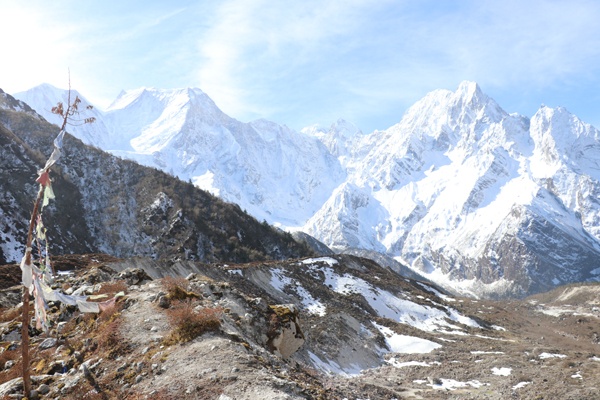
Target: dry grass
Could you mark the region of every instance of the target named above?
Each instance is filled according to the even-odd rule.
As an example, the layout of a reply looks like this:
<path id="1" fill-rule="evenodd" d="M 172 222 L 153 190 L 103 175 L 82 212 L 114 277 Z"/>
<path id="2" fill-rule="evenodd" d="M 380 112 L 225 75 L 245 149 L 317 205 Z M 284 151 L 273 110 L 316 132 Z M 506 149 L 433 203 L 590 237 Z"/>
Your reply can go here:
<path id="1" fill-rule="evenodd" d="M 183 343 L 188 342 L 208 331 L 217 331 L 221 325 L 221 317 L 223 312 L 221 308 L 205 308 L 195 311 L 190 301 L 179 303 L 167 311 L 167 315 L 172 331 L 170 335 L 165 340 L 166 344 Z"/>
<path id="2" fill-rule="evenodd" d="M 4 308 L 0 309 L 0 322 L 8 322 L 20 317 L 21 313 L 21 308 L 19 307 L 14 307 L 12 308 Z"/>
<path id="3" fill-rule="evenodd" d="M 120 325 L 120 321 L 116 320 L 103 325 L 101 329 L 98 330 L 96 337 L 98 345 L 98 350 L 102 352 L 104 356 L 110 359 L 113 359 L 122 354 L 126 351 L 128 346 L 126 341 L 123 338 L 119 331 Z"/>
<path id="4" fill-rule="evenodd" d="M 199 298 L 200 296 L 194 292 L 190 291 L 189 281 L 182 277 L 176 277 L 168 276 L 161 279 L 161 283 L 167 292 L 167 297 L 171 300 L 183 301 L 188 299 Z"/>
<path id="5" fill-rule="evenodd" d="M 109 282 L 105 282 L 101 284 L 100 288 L 97 292 L 96 294 L 115 294 L 121 292 L 126 292 L 128 288 L 128 287 L 127 283 L 123 280 L 117 280 L 119 281 Z"/>
<path id="6" fill-rule="evenodd" d="M 127 351 L 128 345 L 127 341 L 122 336 L 120 332 L 120 328 L 122 321 L 121 319 L 122 303 L 116 303 L 100 313 L 96 322 L 96 331 L 94 336 L 98 344 L 98 350 L 104 353 L 103 356 L 113 359 Z"/>
<path id="7" fill-rule="evenodd" d="M 0 382 L 6 382 L 15 378 L 22 376 L 22 372 L 21 349 L 17 350 L 7 350 L 1 353 L 0 354 L 0 367 L 4 368 L 4 366 L 7 361 L 13 361 L 16 363 L 9 369 L 0 371 Z"/>

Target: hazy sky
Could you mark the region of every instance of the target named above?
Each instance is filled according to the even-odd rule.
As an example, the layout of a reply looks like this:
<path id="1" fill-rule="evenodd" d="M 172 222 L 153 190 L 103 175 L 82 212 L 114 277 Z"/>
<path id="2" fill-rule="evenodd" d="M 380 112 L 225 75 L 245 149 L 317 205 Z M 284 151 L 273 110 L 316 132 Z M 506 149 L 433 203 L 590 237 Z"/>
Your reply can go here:
<path id="1" fill-rule="evenodd" d="M 136 1 L 0 0 L 0 88 L 12 94 L 46 82 L 65 89 L 70 68 L 72 86 L 100 108 L 108 106 L 121 90 L 142 87 L 174 88 L 194 86 L 206 92 L 224 112 L 242 121 L 265 118 L 298 130 L 314 123 L 328 126 L 340 117 L 353 122 L 366 133 L 398 123 L 407 108 L 431 90 L 441 88 L 454 90 L 463 79 L 475 81 L 507 111 L 532 116 L 542 103 L 551 106 L 563 106 L 586 121 L 600 128 L 600 1 L 482 0 L 408 0 L 404 1 L 364 0 L 285 0 Z"/>

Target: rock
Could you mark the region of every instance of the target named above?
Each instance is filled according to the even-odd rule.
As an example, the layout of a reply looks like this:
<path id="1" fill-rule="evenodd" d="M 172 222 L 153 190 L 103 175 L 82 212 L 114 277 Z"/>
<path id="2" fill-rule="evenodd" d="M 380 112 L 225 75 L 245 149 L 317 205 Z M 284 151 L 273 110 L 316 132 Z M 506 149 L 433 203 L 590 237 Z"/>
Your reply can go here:
<path id="1" fill-rule="evenodd" d="M 20 327 L 20 323 L 19 325 L 19 329 L 16 329 L 2 336 L 0 336 L 0 339 L 5 342 L 14 342 L 21 341 Z"/>
<path id="2" fill-rule="evenodd" d="M 40 343 L 39 348 L 41 350 L 43 350 L 51 348 L 56 346 L 57 344 L 57 339 L 55 338 L 48 338 L 46 339 Z"/>
<path id="3" fill-rule="evenodd" d="M 195 273 L 191 273 L 187 275 L 185 279 L 189 281 L 197 280 L 198 279 L 198 275 Z"/>
<path id="4" fill-rule="evenodd" d="M 297 351 L 304 343 L 305 339 L 300 327 L 298 316 L 298 311 L 293 304 L 269 306 L 274 313 L 271 315 L 267 345 L 271 348 L 273 352 L 280 355 L 284 358 L 287 358 Z"/>
<path id="5" fill-rule="evenodd" d="M 262 312 L 267 312 L 269 308 L 269 307 L 266 301 L 262 298 L 259 297 L 254 299 L 249 303 L 252 305 Z"/>
<path id="6" fill-rule="evenodd" d="M 125 280 L 129 286 L 141 284 L 145 281 L 153 280 L 143 269 L 139 268 L 128 268 L 118 273 L 118 279 Z"/>
<path id="7" fill-rule="evenodd" d="M 436 377 L 433 377 L 429 376 L 427 378 L 430 384 L 433 385 L 439 386 L 443 383 L 440 378 Z"/>
<path id="8" fill-rule="evenodd" d="M 166 309 L 170 307 L 171 303 L 168 297 L 164 295 L 163 295 L 158 298 L 158 303 L 159 307 Z"/>
<path id="9" fill-rule="evenodd" d="M 79 362 L 81 362 L 83 361 L 83 357 L 81 353 L 82 352 L 76 351 L 71 355 Z"/>
<path id="10" fill-rule="evenodd" d="M 145 363 L 141 361 L 135 364 L 135 368 L 136 372 L 140 373 L 144 367 L 145 365 Z"/>
<path id="11" fill-rule="evenodd" d="M 36 389 L 40 394 L 44 395 L 48 394 L 50 391 L 50 387 L 46 384 L 42 384 Z"/>

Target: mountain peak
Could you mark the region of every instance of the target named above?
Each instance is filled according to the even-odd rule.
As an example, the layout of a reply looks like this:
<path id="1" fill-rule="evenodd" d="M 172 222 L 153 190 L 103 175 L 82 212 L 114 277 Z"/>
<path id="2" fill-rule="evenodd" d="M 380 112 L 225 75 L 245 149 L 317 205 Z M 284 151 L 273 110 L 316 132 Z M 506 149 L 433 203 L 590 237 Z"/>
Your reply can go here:
<path id="1" fill-rule="evenodd" d="M 361 135 L 362 131 L 352 123 L 341 118 L 336 121 L 336 122 L 332 124 L 329 130 L 330 133 L 349 139 L 357 135 Z"/>
<path id="2" fill-rule="evenodd" d="M 469 98 L 478 97 L 484 95 L 480 87 L 476 82 L 472 81 L 463 81 L 458 85 L 457 92 L 464 96 Z"/>

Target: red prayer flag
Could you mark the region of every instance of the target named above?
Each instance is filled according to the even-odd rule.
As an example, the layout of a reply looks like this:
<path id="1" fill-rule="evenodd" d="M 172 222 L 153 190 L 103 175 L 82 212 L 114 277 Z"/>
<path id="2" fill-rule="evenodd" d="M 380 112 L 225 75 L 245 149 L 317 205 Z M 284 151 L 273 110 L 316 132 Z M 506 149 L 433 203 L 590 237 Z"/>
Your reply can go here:
<path id="1" fill-rule="evenodd" d="M 36 182 L 40 183 L 42 186 L 46 186 L 50 185 L 51 181 L 50 179 L 48 170 L 44 170 L 39 176 L 36 180 Z"/>

